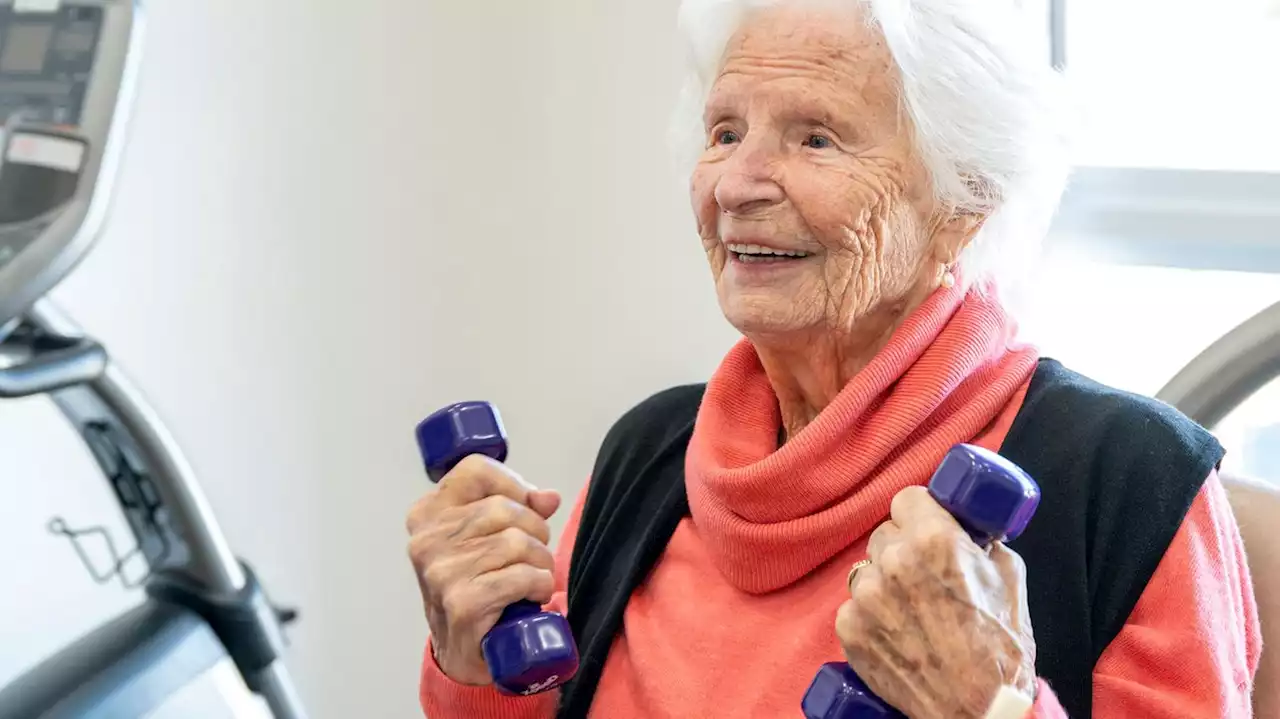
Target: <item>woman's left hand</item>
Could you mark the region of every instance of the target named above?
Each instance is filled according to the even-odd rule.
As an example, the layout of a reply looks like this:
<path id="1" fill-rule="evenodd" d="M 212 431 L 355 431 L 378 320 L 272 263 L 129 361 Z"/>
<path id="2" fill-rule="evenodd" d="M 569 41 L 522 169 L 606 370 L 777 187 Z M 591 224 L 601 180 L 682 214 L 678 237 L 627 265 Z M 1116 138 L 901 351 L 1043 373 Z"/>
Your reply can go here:
<path id="1" fill-rule="evenodd" d="M 912 719 L 982 719 L 1000 688 L 1006 684 L 1032 697 L 1036 686 L 1035 647 L 1025 591 L 1025 566 L 1019 556 L 998 542 L 988 550 L 980 548 L 924 487 L 911 487 L 900 492 L 892 501 L 890 520 L 876 529 L 869 539 L 868 556 L 872 563 L 858 570 L 851 583 L 851 599 L 840 606 L 835 627 L 850 665 L 874 693 Z"/>

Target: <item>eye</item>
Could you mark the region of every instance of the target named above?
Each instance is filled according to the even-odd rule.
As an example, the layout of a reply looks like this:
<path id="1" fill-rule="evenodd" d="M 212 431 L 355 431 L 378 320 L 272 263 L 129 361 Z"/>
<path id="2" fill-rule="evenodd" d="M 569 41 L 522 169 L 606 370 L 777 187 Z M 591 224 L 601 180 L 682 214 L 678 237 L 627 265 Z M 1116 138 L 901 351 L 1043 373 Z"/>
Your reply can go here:
<path id="1" fill-rule="evenodd" d="M 833 148 L 834 144 L 830 138 L 820 134 L 809 134 L 803 144 L 808 147 L 819 150 Z"/>
<path id="2" fill-rule="evenodd" d="M 717 130 L 714 136 L 716 145 L 733 144 L 739 142 L 740 138 L 737 132 L 729 129 Z"/>

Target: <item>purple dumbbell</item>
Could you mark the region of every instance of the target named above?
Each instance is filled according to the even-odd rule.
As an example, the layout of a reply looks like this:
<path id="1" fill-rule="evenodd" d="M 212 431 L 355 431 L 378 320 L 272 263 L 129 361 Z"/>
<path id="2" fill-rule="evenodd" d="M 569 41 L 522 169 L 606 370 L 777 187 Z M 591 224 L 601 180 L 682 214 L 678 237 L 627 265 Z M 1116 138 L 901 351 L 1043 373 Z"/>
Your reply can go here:
<path id="1" fill-rule="evenodd" d="M 985 546 L 996 540 L 1009 541 L 1020 535 L 1031 519 L 1039 504 L 1040 490 L 1034 481 L 1017 466 L 995 453 L 972 445 L 959 444 L 947 453 L 928 485 L 931 496 L 952 514 L 978 545 Z M 831 662 L 822 666 L 802 701 L 802 710 L 806 719 L 905 719 L 904 715 L 877 698 L 846 662 Z"/>
<path id="2" fill-rule="evenodd" d="M 493 680 L 498 689 L 508 694 L 529 695 L 552 689 L 571 679 L 578 669 L 579 657 L 569 624 L 562 614 L 543 611 L 536 602 L 521 600 L 506 607 L 497 622 L 482 639 L 481 649 Z M 439 410 L 422 421 L 416 428 L 417 441 L 428 475 L 433 482 L 438 482 L 465 457 L 475 454 L 485 455 L 503 463 L 507 456 L 506 435 L 497 409 L 487 402 L 462 402 Z"/>

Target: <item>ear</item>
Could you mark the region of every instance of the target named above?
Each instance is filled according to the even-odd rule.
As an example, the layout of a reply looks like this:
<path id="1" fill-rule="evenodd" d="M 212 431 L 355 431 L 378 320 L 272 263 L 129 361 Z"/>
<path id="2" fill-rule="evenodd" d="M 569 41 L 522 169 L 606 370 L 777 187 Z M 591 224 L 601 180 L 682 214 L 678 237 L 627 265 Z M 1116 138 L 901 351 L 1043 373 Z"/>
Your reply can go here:
<path id="1" fill-rule="evenodd" d="M 933 237 L 933 252 L 937 261 L 946 265 L 951 265 L 971 243 L 981 229 L 989 215 L 983 213 L 950 208 L 950 217 L 939 225 Z"/>

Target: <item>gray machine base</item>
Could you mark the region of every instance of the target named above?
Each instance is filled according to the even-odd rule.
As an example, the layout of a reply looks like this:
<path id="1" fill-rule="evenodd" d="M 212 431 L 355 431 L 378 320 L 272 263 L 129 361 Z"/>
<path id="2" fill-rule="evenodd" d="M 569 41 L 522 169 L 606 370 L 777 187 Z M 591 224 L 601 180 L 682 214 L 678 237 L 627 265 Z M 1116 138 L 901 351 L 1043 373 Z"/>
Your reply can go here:
<path id="1" fill-rule="evenodd" d="M 206 622 L 189 609 L 149 598 L 146 602 L 86 635 L 0 690 L 0 719 L 133 719 L 147 715 L 180 689 L 195 680 L 227 656 L 224 648 Z"/>

